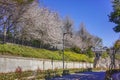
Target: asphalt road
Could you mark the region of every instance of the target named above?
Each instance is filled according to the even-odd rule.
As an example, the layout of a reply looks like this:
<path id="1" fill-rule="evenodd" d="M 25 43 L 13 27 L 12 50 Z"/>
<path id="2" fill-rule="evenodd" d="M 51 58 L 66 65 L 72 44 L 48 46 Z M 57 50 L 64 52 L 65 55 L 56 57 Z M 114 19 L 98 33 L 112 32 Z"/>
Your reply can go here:
<path id="1" fill-rule="evenodd" d="M 116 73 L 112 75 L 112 78 L 115 80 L 120 80 L 120 72 L 118 73 Z"/>
<path id="2" fill-rule="evenodd" d="M 83 73 L 79 73 L 68 75 L 61 77 L 50 79 L 53 80 L 104 80 L 105 76 L 105 72 L 85 72 Z"/>

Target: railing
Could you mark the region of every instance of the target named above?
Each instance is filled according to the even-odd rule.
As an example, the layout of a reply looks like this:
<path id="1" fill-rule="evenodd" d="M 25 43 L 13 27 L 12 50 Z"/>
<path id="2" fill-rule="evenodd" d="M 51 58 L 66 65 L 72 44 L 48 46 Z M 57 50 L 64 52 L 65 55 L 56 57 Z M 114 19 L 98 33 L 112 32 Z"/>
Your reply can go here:
<path id="1" fill-rule="evenodd" d="M 38 40 L 27 40 L 13 37 L 7 36 L 6 37 L 5 41 L 4 40 L 4 36 L 2 35 L 0 35 L 0 42 L 1 44 L 5 42 L 7 43 L 12 43 L 21 45 L 33 47 L 37 48 L 41 48 L 51 50 L 57 50 L 57 47 L 56 46 L 52 46 L 49 44 L 42 42 L 44 41 Z"/>

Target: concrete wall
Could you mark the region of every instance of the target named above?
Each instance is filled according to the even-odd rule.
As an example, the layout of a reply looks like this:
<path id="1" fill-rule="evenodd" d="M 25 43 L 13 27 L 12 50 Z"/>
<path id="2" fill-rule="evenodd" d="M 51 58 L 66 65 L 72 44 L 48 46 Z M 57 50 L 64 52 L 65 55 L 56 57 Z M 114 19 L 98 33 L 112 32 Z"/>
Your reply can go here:
<path id="1" fill-rule="evenodd" d="M 10 72 L 14 72 L 18 66 L 22 68 L 23 71 L 30 70 L 37 70 L 38 68 L 42 70 L 53 69 L 57 68 L 59 69 L 63 67 L 63 65 L 62 61 L 57 61 L 53 60 L 55 61 L 43 59 L 28 58 L 19 57 L 7 56 L 0 56 L 0 73 L 5 72 L 3 73 Z M 93 64 L 91 63 L 75 62 L 65 62 L 65 68 L 92 68 L 93 66 Z"/>

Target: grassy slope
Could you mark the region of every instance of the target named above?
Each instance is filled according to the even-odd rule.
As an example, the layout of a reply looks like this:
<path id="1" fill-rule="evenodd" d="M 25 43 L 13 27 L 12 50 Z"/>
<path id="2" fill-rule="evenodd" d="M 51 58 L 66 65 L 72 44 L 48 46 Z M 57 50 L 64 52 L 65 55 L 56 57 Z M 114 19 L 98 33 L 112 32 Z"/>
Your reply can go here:
<path id="1" fill-rule="evenodd" d="M 1 44 L 0 45 L 0 54 L 5 55 L 19 56 L 26 57 L 39 58 L 48 59 L 52 59 L 53 58 L 55 60 L 62 60 L 62 52 L 60 51 L 53 51 L 42 49 L 38 49 L 30 47 L 23 46 L 12 44 L 3 44 L 5 45 Z M 89 58 L 87 58 L 89 57 L 83 54 L 77 54 L 73 52 L 69 51 L 65 51 L 65 60 L 70 61 L 80 61 L 93 62 L 93 59 Z"/>

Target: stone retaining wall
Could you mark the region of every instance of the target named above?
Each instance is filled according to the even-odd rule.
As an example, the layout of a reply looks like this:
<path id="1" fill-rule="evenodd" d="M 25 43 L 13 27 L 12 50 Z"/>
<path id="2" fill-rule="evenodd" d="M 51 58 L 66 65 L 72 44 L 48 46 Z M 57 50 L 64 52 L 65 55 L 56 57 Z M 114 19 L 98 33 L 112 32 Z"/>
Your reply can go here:
<path id="1" fill-rule="evenodd" d="M 38 68 L 42 70 L 53 69 L 57 68 L 58 69 L 63 68 L 63 63 L 62 61 L 58 61 L 54 60 L 53 61 L 51 60 L 43 59 L 29 58 L 20 57 L 8 56 L 0 56 L 0 73 L 14 72 L 16 69 L 17 68 L 19 67 L 22 68 L 23 71 L 30 70 L 37 70 Z M 87 63 L 83 62 L 85 63 L 81 62 L 65 62 L 65 68 L 93 68 L 93 64 L 91 63 Z"/>
<path id="2" fill-rule="evenodd" d="M 101 58 L 99 60 L 96 67 L 109 69 L 109 65 L 111 64 L 111 60 L 110 57 L 109 57 L 105 59 Z M 115 60 L 115 64 L 116 68 L 120 68 L 120 61 L 119 60 Z"/>

